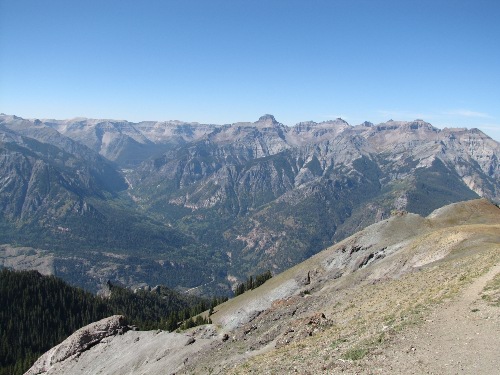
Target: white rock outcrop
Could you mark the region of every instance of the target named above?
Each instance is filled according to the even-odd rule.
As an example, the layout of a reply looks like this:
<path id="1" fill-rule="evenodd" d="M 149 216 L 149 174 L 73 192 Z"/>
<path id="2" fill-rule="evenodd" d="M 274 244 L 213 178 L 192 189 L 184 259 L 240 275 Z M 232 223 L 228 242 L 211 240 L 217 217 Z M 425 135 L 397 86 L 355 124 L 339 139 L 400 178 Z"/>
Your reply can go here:
<path id="1" fill-rule="evenodd" d="M 128 328 L 125 317 L 120 315 L 115 315 L 86 326 L 78 330 L 61 343 L 48 351 L 37 360 L 31 368 L 27 371 L 25 375 L 34 375 L 46 373 L 57 363 L 65 360 L 72 356 L 76 356 L 87 350 L 100 342 L 105 338 L 111 336 L 124 333 Z"/>

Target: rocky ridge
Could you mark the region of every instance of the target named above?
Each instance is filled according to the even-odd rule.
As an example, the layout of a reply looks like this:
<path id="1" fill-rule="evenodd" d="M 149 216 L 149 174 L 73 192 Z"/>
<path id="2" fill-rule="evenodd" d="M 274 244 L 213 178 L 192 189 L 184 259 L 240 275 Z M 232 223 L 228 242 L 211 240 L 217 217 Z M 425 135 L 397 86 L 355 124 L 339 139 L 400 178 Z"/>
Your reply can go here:
<path id="1" fill-rule="evenodd" d="M 379 124 L 365 123 L 353 126 L 341 119 L 318 123 L 311 121 L 287 127 L 268 114 L 255 121 L 221 125 L 189 123 L 177 121 L 132 123 L 125 121 L 81 119 L 65 120 L 28 120 L 2 114 L 0 121 L 2 156 L 0 163 L 0 224 L 6 234 L 0 242 L 48 251 L 55 249 L 55 271 L 63 277 L 76 276 L 70 282 L 97 290 L 103 279 L 124 280 L 131 286 L 161 283 L 202 293 L 229 293 L 234 284 L 250 275 L 269 270 L 280 272 L 373 223 L 389 217 L 392 211 L 408 211 L 425 216 L 437 208 L 453 202 L 484 197 L 496 202 L 500 201 L 500 145 L 477 129 L 438 129 L 423 120 L 405 122 L 392 120 Z M 80 272 L 70 272 L 66 260 L 77 256 L 85 266 Z M 134 262 L 142 276 L 128 271 L 111 259 Z M 177 277 L 167 277 L 171 270 Z M 153 273 L 156 278 L 143 278 Z"/>

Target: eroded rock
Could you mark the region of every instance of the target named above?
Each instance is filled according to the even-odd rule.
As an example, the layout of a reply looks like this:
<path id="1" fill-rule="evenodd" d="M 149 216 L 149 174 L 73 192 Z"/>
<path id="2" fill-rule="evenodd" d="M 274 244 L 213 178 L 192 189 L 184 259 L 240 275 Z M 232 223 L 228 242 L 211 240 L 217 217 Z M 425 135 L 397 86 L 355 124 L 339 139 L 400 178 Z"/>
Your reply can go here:
<path id="1" fill-rule="evenodd" d="M 105 338 L 126 332 L 129 328 L 126 323 L 126 317 L 119 315 L 115 315 L 86 326 L 78 330 L 61 343 L 48 351 L 37 360 L 34 364 L 24 375 L 34 375 L 46 373 L 55 364 L 63 361 L 70 357 L 77 355 L 87 350 L 93 346 L 99 343 Z"/>
<path id="2" fill-rule="evenodd" d="M 319 312 L 311 316 L 299 319 L 291 323 L 284 331 L 281 336 L 277 338 L 275 347 L 278 348 L 287 345 L 292 342 L 302 339 L 306 337 L 311 336 L 320 330 L 322 330 L 326 327 L 331 325 L 332 321 L 326 317 L 323 313 Z"/>

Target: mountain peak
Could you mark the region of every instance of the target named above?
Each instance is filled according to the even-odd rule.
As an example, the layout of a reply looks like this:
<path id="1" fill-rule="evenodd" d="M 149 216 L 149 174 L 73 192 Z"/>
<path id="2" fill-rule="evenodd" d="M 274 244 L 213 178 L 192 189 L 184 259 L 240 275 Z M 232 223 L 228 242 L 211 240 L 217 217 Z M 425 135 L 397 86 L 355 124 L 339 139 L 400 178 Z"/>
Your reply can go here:
<path id="1" fill-rule="evenodd" d="M 274 116 L 270 114 L 265 114 L 259 118 L 258 122 L 266 122 L 277 123 L 277 122 Z"/>

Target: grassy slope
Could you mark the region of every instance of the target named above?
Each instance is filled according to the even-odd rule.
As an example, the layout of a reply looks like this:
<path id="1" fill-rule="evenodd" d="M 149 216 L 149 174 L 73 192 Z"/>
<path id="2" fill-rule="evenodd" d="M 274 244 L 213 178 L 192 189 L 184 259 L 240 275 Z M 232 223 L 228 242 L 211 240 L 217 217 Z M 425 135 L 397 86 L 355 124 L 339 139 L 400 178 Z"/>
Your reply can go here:
<path id="1" fill-rule="evenodd" d="M 303 314 L 292 317 L 282 314 L 281 329 L 295 326 L 301 317 L 321 312 L 331 321 L 326 327 L 320 328 L 310 337 L 298 339 L 278 349 L 272 349 L 273 343 L 265 352 L 244 362 L 237 360 L 238 367 L 231 369 L 230 373 L 280 373 L 293 372 L 295 368 L 300 373 L 325 373 L 344 370 L 348 372 L 365 371 L 369 366 L 369 359 L 388 343 L 410 327 L 423 325 L 427 314 L 456 297 L 475 280 L 500 261 L 500 209 L 484 200 L 477 200 L 445 207 L 436 211 L 425 220 L 412 216 L 392 219 L 354 236 L 302 263 L 270 280 L 260 288 L 236 298 L 221 306 L 213 317 L 214 322 L 227 324 L 227 317 L 237 315 L 259 301 L 271 305 L 272 294 L 279 299 L 278 290 L 288 287 L 288 295 L 297 294 L 301 287 L 293 283 L 310 270 L 316 270 L 320 281 L 307 286 L 311 294 L 304 297 L 293 297 L 286 302 L 278 302 L 293 304 Z M 349 243 L 380 239 L 387 245 L 398 242 L 407 235 L 411 236 L 398 251 L 378 262 L 351 273 L 347 272 L 340 279 L 332 279 L 324 267 L 325 261 Z M 259 353 L 251 349 L 252 336 L 248 335 L 244 341 L 237 341 L 232 345 L 239 348 L 237 352 L 247 358 Z M 258 327 L 252 335 L 263 335 L 268 323 L 259 317 L 251 322 Z M 269 311 L 276 308 L 276 303 Z"/>

